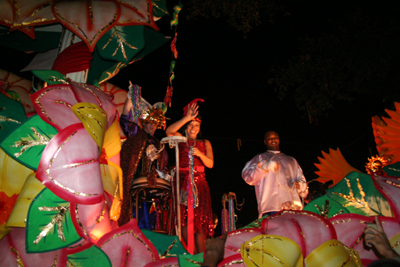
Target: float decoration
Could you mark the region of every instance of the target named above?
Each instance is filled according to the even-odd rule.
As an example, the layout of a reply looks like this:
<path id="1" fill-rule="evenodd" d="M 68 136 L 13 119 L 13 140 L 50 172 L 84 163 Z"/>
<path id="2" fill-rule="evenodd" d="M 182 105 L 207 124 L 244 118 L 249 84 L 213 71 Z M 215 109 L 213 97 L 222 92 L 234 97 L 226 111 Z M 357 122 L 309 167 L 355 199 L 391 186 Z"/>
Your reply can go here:
<path id="1" fill-rule="evenodd" d="M 339 148 L 337 150 L 329 149 L 329 154 L 322 151 L 321 152 L 324 158 L 318 157 L 320 164 L 313 164 L 320 170 L 315 172 L 319 177 L 316 179 L 322 182 L 326 182 L 332 180 L 334 185 L 341 181 L 343 177 L 349 173 L 354 171 L 358 171 L 349 164 L 347 162 L 343 156 Z"/>
<path id="2" fill-rule="evenodd" d="M 166 15 L 169 15 L 169 13 L 167 9 L 166 2 L 162 0 L 153 0 L 152 2 L 153 10 L 152 8 L 153 14 L 153 16 L 156 18 L 154 19 L 159 18 Z"/>
<path id="3" fill-rule="evenodd" d="M 95 246 L 93 246 L 89 248 L 80 252 L 73 254 L 67 256 L 67 262 L 66 266 L 86 266 L 107 267 L 112 267 L 110 260 L 106 254 L 102 250 Z"/>
<path id="4" fill-rule="evenodd" d="M 282 236 L 266 235 L 260 235 L 253 238 L 242 244 L 241 249 L 241 254 L 244 262 L 246 266 L 250 267 L 263 266 L 273 266 L 279 262 L 282 266 L 289 266 L 298 267 L 303 266 L 303 256 L 300 247 L 292 240 Z"/>
<path id="5" fill-rule="evenodd" d="M 80 123 L 80 120 L 72 113 L 71 107 L 77 103 L 73 91 L 69 85 L 59 84 L 55 84 L 46 87 L 35 93 L 31 94 L 31 98 L 38 115 L 47 123 L 53 126 L 59 131 L 72 124 Z"/>
<path id="6" fill-rule="evenodd" d="M 110 98 L 103 92 L 99 88 L 89 84 L 74 82 L 76 81 L 69 80 L 71 87 L 77 101 L 80 102 L 86 102 L 94 104 L 103 109 L 107 117 L 107 129 L 114 122 L 116 115 L 116 106 L 112 103 Z"/>
<path id="7" fill-rule="evenodd" d="M 363 241 L 364 231 L 368 223 L 374 223 L 374 217 L 368 217 L 356 214 L 346 214 L 344 215 L 338 215 L 337 217 L 329 219 L 335 229 L 338 239 L 347 246 L 357 250 L 363 263 L 363 266 L 367 266 L 371 262 L 378 258 L 374 251 L 364 245 Z M 400 230 L 400 225 L 398 221 L 394 218 L 386 217 L 379 217 L 379 219 L 389 240 L 393 241 L 397 238 L 396 243 L 400 240 L 395 236 Z"/>
<path id="8" fill-rule="evenodd" d="M 305 265 L 310 267 L 335 266 L 341 266 L 345 265 L 350 267 L 351 266 L 358 267 L 356 266 L 361 266 L 361 260 L 359 255 L 357 251 L 350 247 L 345 245 L 341 242 L 337 240 L 329 240 L 322 244 L 306 257 L 305 261 L 307 265 Z"/>
<path id="9" fill-rule="evenodd" d="M 36 177 L 48 188 L 59 197 L 70 202 L 82 204 L 95 204 L 103 201 L 103 188 L 99 163 L 99 159 L 100 153 L 97 145 L 80 122 L 69 126 L 61 131 L 49 142 L 44 151 L 38 167 Z"/>
<path id="10" fill-rule="evenodd" d="M 59 54 L 55 60 L 51 69 L 59 72 L 64 75 L 71 73 L 83 71 L 90 67 L 90 63 L 92 59 L 92 53 L 88 49 L 86 45 L 82 41 L 72 44 L 66 48 Z"/>
<path id="11" fill-rule="evenodd" d="M 301 250 L 303 257 L 307 257 L 312 251 L 325 242 L 332 239 L 337 239 L 336 233 L 334 228 L 327 219 L 308 211 L 282 211 L 275 215 L 265 218 L 262 222 L 261 230 L 263 234 L 283 236 L 292 240 L 298 244 Z"/>
<path id="12" fill-rule="evenodd" d="M 23 121 L 27 119 L 24 108 L 21 103 L 8 97 L 3 94 L 0 94 L 0 142 L 4 140 L 10 133 L 21 125 Z"/>
<path id="13" fill-rule="evenodd" d="M 241 229 L 237 230 L 227 233 L 227 237 L 225 245 L 225 249 L 224 254 L 225 258 L 230 258 L 228 257 L 240 255 L 241 244 L 242 244 L 251 239 L 264 233 L 261 229 L 262 228 L 248 228 L 246 229 Z"/>
<path id="14" fill-rule="evenodd" d="M 2 191 L 0 193 L 0 202 L 1 206 L 0 215 L 0 226 L 4 227 L 7 221 L 8 221 L 17 199 L 17 195 L 15 194 L 9 197 L 9 196 Z M 2 238 L 4 234 L 0 234 L 0 238 Z M 5 231 L 7 230 L 5 229 L 4 229 Z M 2 232 L 1 230 L 0 233 Z"/>
<path id="15" fill-rule="evenodd" d="M 21 126 L 16 129 L 7 136 L 0 144 L 1 149 L 18 162 L 31 169 L 36 171 L 42 155 L 42 153 L 45 147 L 49 142 L 51 138 L 55 136 L 58 132 L 55 128 L 45 122 L 36 114 L 31 117 L 22 123 Z"/>
<path id="16" fill-rule="evenodd" d="M 62 249 L 78 242 L 81 238 L 77 233 L 73 226 L 71 216 L 70 203 L 58 197 L 46 188 L 37 195 L 30 206 L 27 219 L 26 232 L 26 249 L 28 253 L 38 253 Z"/>
<path id="17" fill-rule="evenodd" d="M 65 249 L 60 250 L 41 253 L 27 253 L 25 247 L 26 243 L 24 238 L 26 237 L 24 228 L 12 228 L 11 232 L 7 235 L 0 241 L 1 261 L 2 266 L 16 266 L 14 265 L 23 266 L 53 266 L 56 261 L 59 265 L 57 266 L 66 266 L 66 261 L 67 255 Z"/>
<path id="18" fill-rule="evenodd" d="M 0 68 L 0 92 L 2 93 L 9 94 L 13 92 L 17 93 L 20 99 L 19 101 L 23 105 L 26 114 L 29 114 L 35 112 L 29 95 L 32 90 L 32 82 L 28 80 L 22 78 L 8 71 L 2 70 Z M 1 37 L 4 38 L 4 36 Z"/>
<path id="19" fill-rule="evenodd" d="M 382 176 L 378 174 L 374 173 L 373 175 L 372 173 L 373 180 L 377 189 L 386 199 L 388 203 L 389 203 L 393 213 L 393 217 L 395 217 L 398 221 L 400 218 L 400 178 L 396 177 Z"/>
<path id="20" fill-rule="evenodd" d="M 9 2 L 5 0 L 1 0 L 2 9 L 0 13 L 0 24 L 9 27 L 6 38 L 2 38 L 1 44 L 23 51 L 47 52 L 58 48 L 61 38 L 69 39 L 60 33 L 67 29 L 72 36 L 77 36 L 74 41 L 79 38 L 84 42 L 94 59 L 91 63 L 101 70 L 91 74 L 91 68 L 87 82 L 95 84 L 99 81 L 104 81 L 116 75 L 120 69 L 128 64 L 138 60 L 166 42 L 168 38 L 157 32 L 158 28 L 154 21 L 153 8 L 158 17 L 168 14 L 164 0 L 153 1 L 147 0 L 102 1 L 98 0 L 72 1 L 61 0 L 56 2 L 44 0 L 39 2 L 19 1 Z M 135 42 L 144 42 L 145 46 L 137 57 L 133 58 L 128 55 L 122 62 L 113 57 L 113 62 L 96 55 L 103 47 L 96 44 L 110 31 L 117 32 L 123 27 L 128 28 L 141 27 L 144 31 L 144 37 L 138 36 L 136 37 L 144 40 L 135 40 Z M 120 40 L 107 46 L 112 50 L 117 49 L 123 44 L 125 48 L 130 46 L 135 47 L 131 40 L 122 42 L 122 38 L 116 38 Z M 71 40 L 61 40 L 64 44 Z M 18 42 L 24 45 L 14 45 Z M 55 56 L 59 52 L 54 51 Z M 31 41 L 35 38 L 39 40 Z M 51 69 L 51 65 L 46 68 Z"/>
<path id="21" fill-rule="evenodd" d="M 119 26 L 111 29 L 101 38 L 97 44 L 97 46 L 100 57 L 106 60 L 111 60 L 120 62 L 128 64 L 133 57 L 145 47 L 144 30 L 145 26 L 128 27 L 119 27 Z"/>
<path id="22" fill-rule="evenodd" d="M 368 161 L 365 167 L 368 174 L 377 173 L 382 175 L 383 173 L 383 169 L 386 165 L 387 167 L 387 160 L 382 157 L 376 156 L 377 157 L 373 156 L 370 158 L 368 158 Z"/>
<path id="23" fill-rule="evenodd" d="M 70 205 L 72 222 L 79 236 L 90 241 L 90 242 L 95 243 L 106 233 L 111 231 L 110 217 L 106 201 L 104 200 L 101 202 L 96 204 L 90 205 L 86 205 L 71 203 Z"/>
<path id="24" fill-rule="evenodd" d="M 1 148 L 0 151 L 0 166 L 2 167 L 2 171 L 0 173 L 0 190 L 6 193 L 10 197 L 15 194 L 19 194 L 28 176 L 33 173 L 32 169 L 28 168 L 16 161 L 5 153 Z"/>
<path id="25" fill-rule="evenodd" d="M 6 227 L 21 227 L 26 227 L 27 217 L 29 210 L 31 204 L 34 198 L 45 188 L 43 184 L 35 177 L 35 173 L 31 173 L 27 178 L 16 200 L 16 202 L 13 208 L 9 218 L 7 221 Z"/>
<path id="26" fill-rule="evenodd" d="M 368 216 L 385 216 L 392 217 L 392 211 L 388 202 L 385 198 L 376 188 L 369 175 L 358 172 L 351 172 L 344 177 L 339 183 L 327 190 L 326 195 L 313 200 L 305 206 L 304 210 L 311 211 L 321 215 L 321 211 L 325 209 L 326 205 L 326 201 L 329 201 L 328 219 L 342 213 L 353 213 Z"/>
<path id="27" fill-rule="evenodd" d="M 144 229 L 141 229 L 142 233 L 153 243 L 157 250 L 160 257 L 161 258 L 175 257 L 178 255 L 187 253 L 187 252 L 182 244 L 179 240 L 178 236 L 167 235 L 159 233 Z"/>
<path id="28" fill-rule="evenodd" d="M 374 137 L 375 137 L 376 147 L 379 153 L 379 156 L 383 157 L 388 163 L 393 164 L 400 161 L 400 144 L 399 140 L 400 132 L 400 103 L 395 102 L 395 111 L 385 109 L 386 113 L 390 116 L 390 118 L 380 117 L 376 116 L 372 118 L 372 125 Z"/>
<path id="29" fill-rule="evenodd" d="M 56 70 L 32 70 L 32 73 L 37 77 L 45 82 L 49 85 L 58 84 L 69 84 L 68 80 L 67 79 L 63 74 Z"/>
<path id="30" fill-rule="evenodd" d="M 31 2 L 18 3 L 21 1 L 16 1 L 10 4 L 8 2 L 4 5 L 0 14 L 0 24 L 9 27 L 13 30 L 17 29 L 24 32 L 34 39 L 34 26 L 54 23 L 58 22 L 75 34 L 86 43 L 92 53 L 97 42 L 105 32 L 115 26 L 142 25 L 147 25 L 157 30 L 152 14 L 152 6 L 150 1 L 145 1 L 125 0 L 124 2 L 116 1 L 98 1 L 81 1 L 77 2 L 63 1 L 41 1 L 41 3 Z M 74 12 L 77 10 L 81 10 L 81 12 Z"/>
<path id="31" fill-rule="evenodd" d="M 170 38 L 166 37 L 162 34 L 148 27 L 144 27 L 143 30 L 144 41 L 143 41 L 145 45 L 143 49 L 137 52 L 132 58 L 127 61 L 130 63 L 119 62 L 107 60 L 103 59 L 98 48 L 93 53 L 93 58 L 89 72 L 87 80 L 88 83 L 93 84 L 97 83 L 101 85 L 102 84 L 116 75 L 117 75 L 120 70 L 128 65 L 140 60 L 150 53 L 157 49 L 170 40 Z M 134 27 L 140 27 L 139 25 Z"/>
<path id="32" fill-rule="evenodd" d="M 104 235 L 96 244 L 96 246 L 102 249 L 107 254 L 110 259 L 112 266 L 144 266 L 149 263 L 157 261 L 159 258 L 158 252 L 154 246 L 141 231 L 137 225 L 136 220 L 132 219 L 130 222 Z"/>
<path id="33" fill-rule="evenodd" d="M 96 143 L 98 145 L 100 152 L 102 149 L 103 143 L 106 130 L 107 126 L 107 116 L 105 112 L 100 108 L 97 105 L 85 102 L 80 102 L 71 107 L 72 112 L 75 114 L 82 123 L 87 131 Z"/>

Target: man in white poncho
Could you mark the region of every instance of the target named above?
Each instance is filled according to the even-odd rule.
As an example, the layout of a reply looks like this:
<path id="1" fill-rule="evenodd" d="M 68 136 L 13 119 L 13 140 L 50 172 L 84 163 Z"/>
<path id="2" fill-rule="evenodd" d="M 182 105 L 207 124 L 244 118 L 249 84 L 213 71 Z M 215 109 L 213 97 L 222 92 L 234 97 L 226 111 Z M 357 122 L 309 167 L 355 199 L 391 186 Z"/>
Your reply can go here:
<path id="1" fill-rule="evenodd" d="M 302 210 L 304 205 L 301 198 L 305 198 L 308 194 L 308 188 L 306 180 L 298 163 L 294 158 L 284 154 L 279 149 L 280 140 L 278 134 L 274 131 L 267 131 L 264 138 L 264 142 L 267 147 L 267 151 L 257 155 L 251 160 L 247 162 L 242 172 L 242 178 L 250 185 L 255 186 L 256 195 L 258 206 L 259 218 L 266 214 L 270 215 L 281 210 Z"/>

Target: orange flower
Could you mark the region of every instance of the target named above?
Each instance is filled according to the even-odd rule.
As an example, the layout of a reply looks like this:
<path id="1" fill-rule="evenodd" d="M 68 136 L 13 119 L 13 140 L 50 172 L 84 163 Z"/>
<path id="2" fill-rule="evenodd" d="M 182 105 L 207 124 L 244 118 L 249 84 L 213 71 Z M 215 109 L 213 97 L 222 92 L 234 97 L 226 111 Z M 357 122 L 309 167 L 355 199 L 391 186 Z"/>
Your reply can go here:
<path id="1" fill-rule="evenodd" d="M 9 197 L 3 192 L 0 192 L 0 225 L 6 222 L 7 222 L 8 219 L 11 213 L 16 202 L 17 196 L 19 195 L 15 194 L 13 196 Z"/>

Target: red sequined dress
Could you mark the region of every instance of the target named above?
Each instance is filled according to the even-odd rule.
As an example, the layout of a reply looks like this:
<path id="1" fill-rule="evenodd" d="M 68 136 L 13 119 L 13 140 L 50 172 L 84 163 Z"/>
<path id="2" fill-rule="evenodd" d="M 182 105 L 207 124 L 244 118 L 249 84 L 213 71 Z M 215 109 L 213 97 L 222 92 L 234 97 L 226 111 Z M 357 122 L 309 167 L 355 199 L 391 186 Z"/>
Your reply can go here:
<path id="1" fill-rule="evenodd" d="M 204 171 L 205 167 L 203 163 L 199 157 L 194 156 L 193 160 L 194 172 L 194 179 L 198 194 L 199 205 L 194 210 L 194 233 L 205 232 L 208 237 L 212 237 L 214 233 L 213 215 L 212 211 L 211 198 L 209 187 L 207 183 Z M 188 139 L 188 143 L 179 143 L 180 186 L 181 194 L 181 222 L 183 226 L 187 226 L 187 208 L 186 204 L 182 204 L 183 202 L 187 202 L 187 197 L 183 197 L 185 191 L 187 193 L 188 179 L 190 182 L 190 157 L 189 159 L 190 145 L 198 148 L 201 152 L 206 153 L 206 149 L 204 140 L 196 140 L 196 142 Z"/>

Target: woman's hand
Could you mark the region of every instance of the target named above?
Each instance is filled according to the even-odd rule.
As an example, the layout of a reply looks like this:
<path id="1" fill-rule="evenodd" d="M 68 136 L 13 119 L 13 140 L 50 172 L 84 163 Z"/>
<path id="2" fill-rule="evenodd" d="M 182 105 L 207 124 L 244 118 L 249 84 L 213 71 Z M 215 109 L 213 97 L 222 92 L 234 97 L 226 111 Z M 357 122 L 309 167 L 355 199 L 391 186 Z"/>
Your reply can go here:
<path id="1" fill-rule="evenodd" d="M 188 110 L 185 116 L 187 119 L 189 121 L 193 119 L 197 116 L 199 112 L 198 110 L 199 106 L 197 104 L 193 103 L 193 104 L 189 106 Z"/>
<path id="2" fill-rule="evenodd" d="M 198 148 L 194 147 L 193 148 L 193 155 L 196 156 L 200 157 L 200 158 L 204 155 Z"/>

